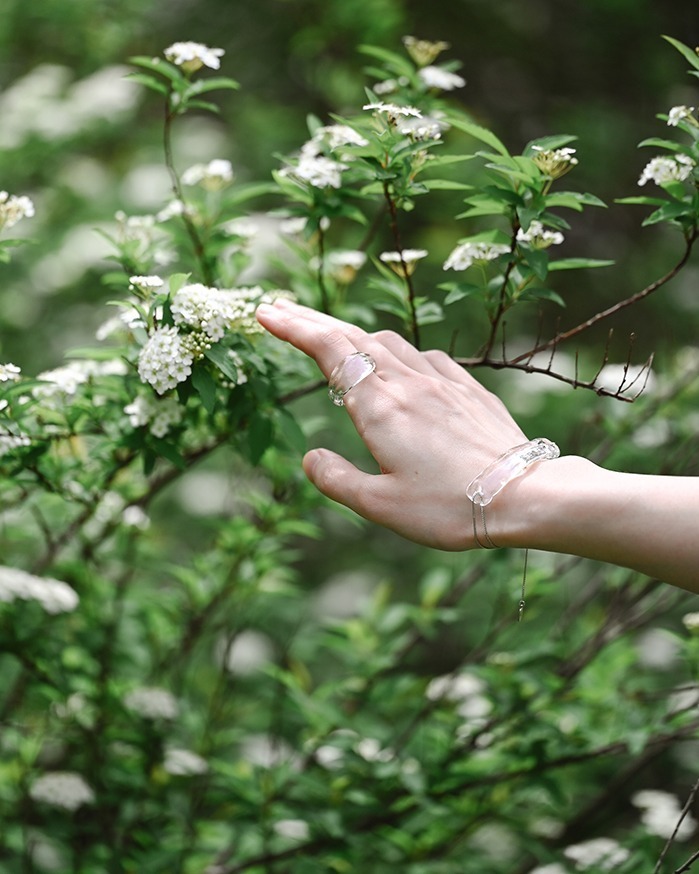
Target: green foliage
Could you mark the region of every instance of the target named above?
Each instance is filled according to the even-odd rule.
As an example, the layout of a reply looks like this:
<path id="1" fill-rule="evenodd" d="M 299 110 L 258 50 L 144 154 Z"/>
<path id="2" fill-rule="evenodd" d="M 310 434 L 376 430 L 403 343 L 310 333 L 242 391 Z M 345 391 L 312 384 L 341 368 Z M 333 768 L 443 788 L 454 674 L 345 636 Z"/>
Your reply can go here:
<path id="1" fill-rule="evenodd" d="M 274 172 L 274 183 L 239 182 L 226 159 L 178 169 L 178 125 L 216 107 L 200 95 L 237 88 L 233 80 L 138 55 L 131 78 L 165 108 L 165 162 L 171 187 L 154 215 L 120 215 L 103 233 L 112 248 L 110 269 L 101 272 L 117 317 L 99 331 L 101 347 L 74 351 L 67 365 L 29 377 L 10 365 L 0 367 L 0 534 L 1 720 L 0 800 L 6 813 L 0 844 L 2 870 L 216 872 L 501 872 L 553 862 L 573 871 L 570 847 L 592 837 L 614 838 L 623 850 L 618 871 L 647 870 L 663 849 L 663 833 L 653 832 L 631 799 L 642 788 L 689 792 L 681 744 L 697 737 L 697 636 L 682 620 L 686 596 L 625 572 L 571 559 L 533 556 L 525 620 L 514 622 L 521 555 L 441 556 L 391 541 L 378 547 L 369 528 L 360 534 L 364 549 L 384 554 L 379 575 L 359 561 L 348 518 L 328 510 L 299 474 L 298 457 L 324 426 L 329 404 L 313 407 L 317 371 L 261 332 L 253 316 L 257 302 L 287 296 L 372 326 L 383 313 L 418 344 L 426 326 L 446 334 L 464 324 L 476 365 L 526 372 L 541 349 L 551 360 L 539 369 L 572 385 L 586 384 L 551 368 L 558 339 L 510 357 L 504 318 L 566 301 L 549 274 L 612 265 L 608 258 L 549 256 L 571 228 L 559 211 L 605 206 L 596 195 L 559 189 L 559 180 L 577 167 L 572 135 L 544 136 L 516 149 L 445 98 L 422 72 L 428 66 L 409 42 L 407 55 L 365 45 L 375 83 L 361 107 L 324 120 L 308 116 L 309 140 Z M 696 468 L 695 414 L 699 385 L 696 354 L 679 352 L 666 368 L 660 388 L 633 406 L 578 397 L 569 443 L 621 467 L 638 465 L 647 445 L 667 449 L 667 473 Z M 699 220 L 696 115 L 678 120 L 679 141 L 655 138 L 649 143 L 695 163 L 661 186 L 667 197 L 626 199 L 656 209 L 645 221 L 681 228 L 687 248 L 673 275 L 688 261 Z M 466 276 L 431 292 L 420 278 L 435 255 L 412 246 L 419 210 L 457 192 L 464 234 L 445 263 Z M 531 391 L 529 421 L 561 429 L 572 419 L 570 397 Z M 267 210 L 278 231 L 261 270 L 248 244 L 251 210 Z M 623 397 L 631 379 L 628 361 L 615 385 L 605 389 L 601 371 L 588 383 L 597 393 Z M 317 565 L 332 568 L 319 597 L 310 588 Z M 667 863 L 680 864 L 687 854 L 673 845 Z M 609 870 L 599 858 L 587 870 Z"/>

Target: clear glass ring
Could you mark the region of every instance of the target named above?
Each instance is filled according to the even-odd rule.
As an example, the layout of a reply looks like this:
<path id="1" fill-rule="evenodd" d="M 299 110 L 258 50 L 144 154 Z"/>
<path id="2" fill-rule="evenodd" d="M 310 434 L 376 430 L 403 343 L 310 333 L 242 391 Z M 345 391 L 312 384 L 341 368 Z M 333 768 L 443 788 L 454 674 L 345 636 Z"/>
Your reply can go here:
<path id="1" fill-rule="evenodd" d="M 356 352 L 345 357 L 333 370 L 330 376 L 328 393 L 334 404 L 338 406 L 344 406 L 344 396 L 353 388 L 376 370 L 376 362 L 371 356 L 363 352 Z"/>

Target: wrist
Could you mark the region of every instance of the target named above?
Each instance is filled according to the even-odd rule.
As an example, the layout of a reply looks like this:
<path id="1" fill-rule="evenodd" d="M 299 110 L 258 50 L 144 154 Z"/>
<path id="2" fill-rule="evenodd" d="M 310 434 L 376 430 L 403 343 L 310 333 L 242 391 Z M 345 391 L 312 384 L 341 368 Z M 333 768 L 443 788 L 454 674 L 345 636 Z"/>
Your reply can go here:
<path id="1" fill-rule="evenodd" d="M 489 531 L 493 540 L 498 546 L 528 548 L 560 552 L 568 552 L 571 535 L 590 512 L 589 502 L 594 502 L 603 486 L 598 480 L 606 472 L 587 459 L 577 456 L 563 456 L 534 464 L 520 477 L 508 484 L 487 509 Z"/>

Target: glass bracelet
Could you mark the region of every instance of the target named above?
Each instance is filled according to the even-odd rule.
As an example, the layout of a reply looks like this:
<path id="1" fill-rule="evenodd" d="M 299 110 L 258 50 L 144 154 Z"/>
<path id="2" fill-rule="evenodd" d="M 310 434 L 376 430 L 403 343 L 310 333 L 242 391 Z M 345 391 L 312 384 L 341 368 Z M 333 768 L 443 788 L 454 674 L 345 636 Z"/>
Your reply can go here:
<path id="1" fill-rule="evenodd" d="M 528 467 L 539 461 L 560 457 L 559 447 L 551 441 L 545 438 L 537 438 L 522 444 L 518 445 L 499 456 L 478 475 L 471 482 L 467 488 L 467 495 L 473 504 L 483 507 L 489 504 L 500 491 L 510 482 L 524 473 Z"/>

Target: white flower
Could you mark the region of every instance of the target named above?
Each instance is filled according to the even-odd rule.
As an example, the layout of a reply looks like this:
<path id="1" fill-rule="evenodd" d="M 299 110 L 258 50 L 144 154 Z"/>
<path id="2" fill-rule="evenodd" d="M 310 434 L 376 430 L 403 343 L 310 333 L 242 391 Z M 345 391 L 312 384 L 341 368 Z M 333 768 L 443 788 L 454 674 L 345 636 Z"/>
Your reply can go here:
<path id="1" fill-rule="evenodd" d="M 31 440 L 26 434 L 15 434 L 7 432 L 5 433 L 0 433 L 0 457 L 17 448 L 31 446 Z M 5 409 L 9 405 L 7 401 L 2 401 L 0 404 L 0 411 Z"/>
<path id="2" fill-rule="evenodd" d="M 461 76 L 436 66 L 425 66 L 418 71 L 418 76 L 428 88 L 433 88 L 441 90 L 451 90 L 466 86 L 466 81 Z"/>
<path id="3" fill-rule="evenodd" d="M 318 156 L 302 152 L 296 165 L 283 168 L 280 172 L 280 176 L 290 176 L 307 183 L 314 187 L 321 188 L 340 188 L 342 183 L 342 171 L 347 169 L 348 165 L 323 156 Z"/>
<path id="4" fill-rule="evenodd" d="M 586 870 L 593 867 L 603 871 L 610 871 L 622 864 L 629 858 L 630 852 L 616 841 L 610 838 L 600 837 L 567 847 L 563 850 L 565 857 L 575 862 L 577 870 Z"/>
<path id="5" fill-rule="evenodd" d="M 279 225 L 279 232 L 285 235 L 292 236 L 300 235 L 306 227 L 308 221 L 306 217 L 302 216 L 292 216 L 281 221 Z"/>
<path id="6" fill-rule="evenodd" d="M 241 330 L 247 333 L 255 333 L 258 329 L 254 314 L 256 307 L 265 297 L 263 290 L 258 286 L 246 288 L 220 289 L 205 286 L 198 283 L 183 286 L 174 297 L 171 304 L 173 318 L 177 325 L 185 325 L 202 332 L 213 342 L 220 340 L 227 331 Z"/>
<path id="7" fill-rule="evenodd" d="M 124 699 L 125 706 L 145 719 L 152 720 L 173 720 L 179 715 L 179 706 L 174 696 L 167 690 L 157 687 L 139 687 L 128 693 Z"/>
<path id="8" fill-rule="evenodd" d="M 0 382 L 17 381 L 21 374 L 21 369 L 17 366 L 11 363 L 4 364 L 0 364 Z"/>
<path id="9" fill-rule="evenodd" d="M 407 117 L 422 118 L 422 113 L 416 108 L 408 106 L 403 106 L 392 103 L 385 103 L 382 101 L 372 102 L 361 107 L 365 110 L 385 114 L 389 123 L 394 125 L 398 123 L 399 119 Z"/>
<path id="10" fill-rule="evenodd" d="M 129 278 L 129 289 L 132 290 L 136 289 L 144 294 L 150 291 L 156 290 L 162 287 L 164 283 L 163 279 L 159 276 L 155 275 L 147 275 L 143 276 L 139 275 L 134 275 Z"/>
<path id="11" fill-rule="evenodd" d="M 0 191 L 0 230 L 9 229 L 19 222 L 21 219 L 33 217 L 35 213 L 34 205 L 30 198 L 26 196 L 9 195 L 7 191 Z"/>
<path id="12" fill-rule="evenodd" d="M 147 530 L 150 526 L 150 519 L 140 506 L 136 505 L 130 505 L 123 510 L 122 517 L 122 521 L 125 526 L 131 528 L 135 528 L 141 530 Z"/>
<path id="13" fill-rule="evenodd" d="M 224 229 L 228 234 L 246 239 L 251 239 L 259 233 L 260 225 L 246 218 L 238 218 L 230 221 L 224 225 Z"/>
<path id="14" fill-rule="evenodd" d="M 465 242 L 458 245 L 448 257 L 443 269 L 453 269 L 459 271 L 466 270 L 475 263 L 484 263 L 510 251 L 510 247 L 505 244 L 482 242 Z"/>
<path id="15" fill-rule="evenodd" d="M 194 72 L 205 66 L 216 70 L 220 68 L 220 59 L 226 52 L 222 49 L 209 47 L 200 43 L 189 41 L 177 42 L 165 49 L 164 55 L 167 60 L 189 73 Z"/>
<path id="16" fill-rule="evenodd" d="M 410 137 L 415 141 L 436 140 L 441 139 L 442 132 L 450 126 L 448 124 L 436 116 L 427 116 L 422 118 L 410 118 L 402 120 L 398 126 L 400 133 Z"/>
<path id="17" fill-rule="evenodd" d="M 168 748 L 165 752 L 163 767 L 166 772 L 174 776 L 194 776 L 206 773 L 210 769 L 205 759 L 190 750 L 178 748 Z"/>
<path id="18" fill-rule="evenodd" d="M 540 146 L 535 145 L 531 147 L 535 153 L 532 159 L 542 172 L 550 176 L 555 179 L 562 176 L 578 164 L 578 160 L 575 156 L 576 150 L 568 147 L 556 149 L 546 149 Z"/>
<path id="19" fill-rule="evenodd" d="M 395 754 L 393 750 L 389 748 L 383 748 L 377 739 L 366 737 L 357 742 L 354 748 L 357 754 L 367 762 L 388 762 L 395 758 Z"/>
<path id="20" fill-rule="evenodd" d="M 682 618 L 682 621 L 685 627 L 690 631 L 699 631 L 699 612 L 686 613 Z"/>
<path id="21" fill-rule="evenodd" d="M 191 211 L 185 203 L 179 199 L 173 199 L 155 215 L 156 222 L 165 222 L 174 217 L 178 217 L 187 214 L 191 214 Z"/>
<path id="22" fill-rule="evenodd" d="M 264 665 L 269 663 L 273 659 L 274 650 L 270 638 L 258 631 L 248 629 L 237 634 L 229 646 L 223 640 L 222 652 L 219 652 L 220 660 L 231 674 L 241 676 L 248 676 L 256 672 Z"/>
<path id="23" fill-rule="evenodd" d="M 335 124 L 319 127 L 315 132 L 313 138 L 306 145 L 310 148 L 311 143 L 327 144 L 328 148 L 334 150 L 346 145 L 364 146 L 368 145 L 368 141 L 350 126 L 345 124 Z"/>
<path id="24" fill-rule="evenodd" d="M 631 797 L 632 804 L 642 810 L 641 821 L 649 833 L 668 839 L 674 834 L 677 828 L 676 839 L 681 840 L 687 840 L 695 831 L 697 823 L 691 816 L 687 815 L 678 826 L 681 814 L 681 808 L 677 798 L 670 793 L 660 790 L 640 790 Z"/>
<path id="25" fill-rule="evenodd" d="M 683 181 L 690 176 L 695 166 L 694 162 L 688 155 L 678 154 L 672 157 L 662 156 L 651 159 L 642 172 L 638 182 L 639 187 L 651 181 L 660 186 L 677 181 Z"/>
<path id="26" fill-rule="evenodd" d="M 412 275 L 417 265 L 418 261 L 426 257 L 428 254 L 427 250 L 421 249 L 405 249 L 401 251 L 388 251 L 380 253 L 379 258 L 383 263 L 387 264 L 399 275 L 403 276 L 404 270 L 408 275 Z"/>
<path id="27" fill-rule="evenodd" d="M 77 607 L 79 600 L 77 593 L 65 582 L 51 578 L 39 577 L 17 568 L 0 566 L 0 602 L 12 602 L 16 600 L 37 601 L 47 613 L 52 614 L 71 612 Z"/>
<path id="28" fill-rule="evenodd" d="M 282 837 L 298 841 L 304 841 L 308 839 L 310 832 L 309 824 L 306 821 L 297 819 L 278 820 L 273 826 L 275 833 Z"/>
<path id="29" fill-rule="evenodd" d="M 179 333 L 175 326 L 163 326 L 156 329 L 140 352 L 138 366 L 139 375 L 142 381 L 151 384 L 158 394 L 163 394 L 191 376 L 194 353 L 186 338 Z"/>
<path id="30" fill-rule="evenodd" d="M 366 261 L 366 255 L 363 251 L 357 250 L 334 250 L 329 253 L 326 260 L 330 266 L 339 268 L 344 267 L 348 267 L 359 271 Z"/>
<path id="31" fill-rule="evenodd" d="M 170 397 L 159 399 L 139 395 L 135 400 L 125 407 L 124 411 L 129 418 L 130 423 L 134 428 L 148 426 L 151 433 L 156 437 L 162 438 L 168 433 L 171 427 L 180 423 L 183 417 L 183 410 L 176 398 Z"/>
<path id="32" fill-rule="evenodd" d="M 81 775 L 71 772 L 63 772 L 58 771 L 47 773 L 36 779 L 29 789 L 29 796 L 36 801 L 73 812 L 83 805 L 93 803 L 95 799 L 94 792 Z"/>
<path id="33" fill-rule="evenodd" d="M 539 249 L 547 248 L 552 245 L 560 245 L 564 240 L 564 235 L 557 231 L 545 229 L 542 223 L 534 219 L 530 224 L 527 231 L 521 228 L 517 231 L 517 241 L 531 244 L 534 248 Z"/>
<path id="34" fill-rule="evenodd" d="M 225 159 L 215 159 L 206 164 L 195 164 L 182 173 L 181 180 L 183 184 L 191 186 L 199 184 L 206 190 L 211 191 L 221 190 L 232 182 L 234 178 L 234 174 L 231 162 Z"/>
<path id="35" fill-rule="evenodd" d="M 669 110 L 667 122 L 667 126 L 677 126 L 680 121 L 687 120 L 695 124 L 697 123 L 693 115 L 695 108 L 682 105 L 673 107 Z"/>

